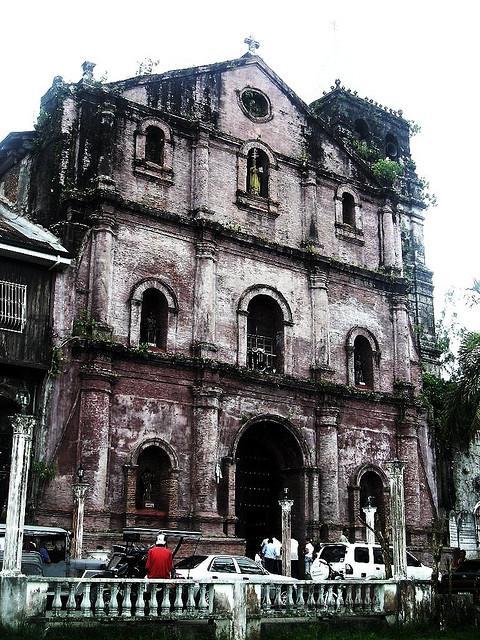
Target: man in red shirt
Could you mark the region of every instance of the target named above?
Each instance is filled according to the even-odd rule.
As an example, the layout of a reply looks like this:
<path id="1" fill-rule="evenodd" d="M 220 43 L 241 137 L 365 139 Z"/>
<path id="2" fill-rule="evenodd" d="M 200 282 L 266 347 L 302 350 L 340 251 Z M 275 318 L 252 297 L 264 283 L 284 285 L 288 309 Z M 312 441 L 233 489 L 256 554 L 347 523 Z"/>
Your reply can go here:
<path id="1" fill-rule="evenodd" d="M 155 546 L 149 549 L 146 563 L 147 577 L 151 579 L 167 579 L 171 577 L 173 562 L 172 552 L 166 547 L 166 540 L 164 534 L 158 534 L 156 541 Z"/>

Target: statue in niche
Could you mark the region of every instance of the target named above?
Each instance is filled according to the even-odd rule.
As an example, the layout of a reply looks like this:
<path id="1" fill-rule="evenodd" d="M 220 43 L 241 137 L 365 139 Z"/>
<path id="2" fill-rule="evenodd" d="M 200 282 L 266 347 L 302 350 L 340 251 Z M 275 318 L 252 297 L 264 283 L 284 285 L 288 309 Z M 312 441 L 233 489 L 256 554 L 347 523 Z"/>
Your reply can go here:
<path id="1" fill-rule="evenodd" d="M 153 507 L 154 505 L 152 501 L 152 493 L 154 477 L 154 474 L 151 470 L 147 469 L 141 474 L 142 488 L 142 501 L 145 507 Z"/>
<path id="2" fill-rule="evenodd" d="M 354 359 L 354 369 L 355 385 L 360 386 L 366 386 L 362 360 L 360 354 L 356 353 Z"/>
<path id="3" fill-rule="evenodd" d="M 257 167 L 257 150 L 253 149 L 251 157 L 253 161 L 249 170 L 249 191 L 252 195 L 259 196 L 261 193 L 261 182 L 263 178 L 263 166 Z"/>
<path id="4" fill-rule="evenodd" d="M 150 311 L 145 321 L 145 328 L 146 338 L 147 338 L 146 342 L 150 345 L 157 346 L 157 338 L 158 326 L 157 319 L 153 311 Z"/>

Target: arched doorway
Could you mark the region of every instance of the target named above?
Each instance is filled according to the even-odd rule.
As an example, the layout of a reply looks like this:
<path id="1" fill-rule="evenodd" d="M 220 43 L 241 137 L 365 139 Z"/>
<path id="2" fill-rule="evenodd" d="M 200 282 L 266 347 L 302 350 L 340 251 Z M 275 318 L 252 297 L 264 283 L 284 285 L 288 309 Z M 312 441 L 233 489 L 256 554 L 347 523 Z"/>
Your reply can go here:
<path id="1" fill-rule="evenodd" d="M 264 537 L 274 536 L 281 540 L 281 511 L 277 501 L 283 496 L 283 488 L 288 488 L 289 497 L 295 501 L 292 510 L 292 537 L 303 539 L 305 532 L 303 458 L 300 447 L 296 439 L 287 427 L 273 420 L 265 420 L 252 423 L 242 435 L 237 445 L 236 454 L 235 508 L 237 520 L 236 535 L 246 539 L 246 555 L 253 557 Z"/>
<path id="2" fill-rule="evenodd" d="M 172 490 L 171 483 L 172 479 L 170 459 L 163 449 L 157 446 L 153 445 L 143 449 L 138 458 L 138 463 L 136 487 L 136 503 L 135 505 L 137 510 L 153 510 L 156 516 L 164 519 L 168 518 L 170 504 L 170 497 Z"/>

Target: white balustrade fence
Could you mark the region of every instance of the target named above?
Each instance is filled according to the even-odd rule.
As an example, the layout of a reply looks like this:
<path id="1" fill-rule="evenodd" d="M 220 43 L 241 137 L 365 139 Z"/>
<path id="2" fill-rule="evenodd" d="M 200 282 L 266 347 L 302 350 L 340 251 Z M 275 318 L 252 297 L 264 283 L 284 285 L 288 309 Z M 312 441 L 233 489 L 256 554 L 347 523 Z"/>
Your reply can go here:
<path id="1" fill-rule="evenodd" d="M 214 623 L 217 635 L 235 640 L 244 640 L 257 632 L 251 630 L 267 620 L 273 621 L 277 618 L 292 618 L 301 621 L 350 617 L 375 618 L 382 617 L 387 620 L 407 621 L 414 616 L 415 610 L 428 610 L 430 603 L 430 583 L 392 580 L 365 581 L 347 580 L 321 582 L 301 581 L 291 584 L 278 582 L 260 583 L 253 578 L 238 582 L 211 580 L 198 582 L 191 580 L 161 580 L 96 578 L 92 579 L 22 576 L 0 579 L 0 623 L 15 627 L 20 621 L 81 622 L 107 621 L 115 623 L 164 619 L 181 623 L 204 620 Z"/>

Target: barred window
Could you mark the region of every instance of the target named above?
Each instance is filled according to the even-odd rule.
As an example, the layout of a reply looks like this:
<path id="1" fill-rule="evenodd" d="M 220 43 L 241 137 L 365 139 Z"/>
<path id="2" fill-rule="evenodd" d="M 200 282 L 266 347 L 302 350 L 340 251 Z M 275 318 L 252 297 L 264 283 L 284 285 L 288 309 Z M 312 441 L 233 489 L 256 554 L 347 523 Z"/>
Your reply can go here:
<path id="1" fill-rule="evenodd" d="M 22 332 L 24 328 L 26 320 L 26 285 L 22 285 L 4 281 L 0 281 L 0 330 L 4 330 L 18 332 Z"/>

